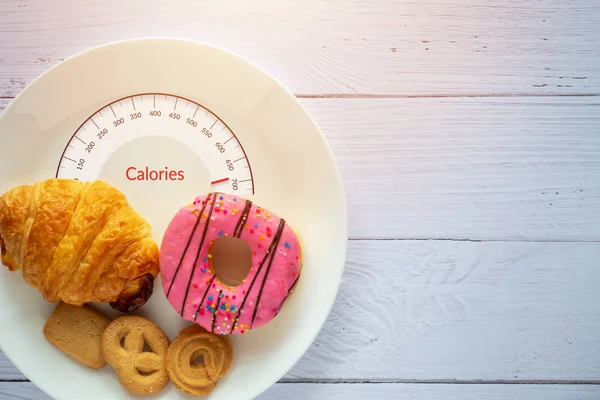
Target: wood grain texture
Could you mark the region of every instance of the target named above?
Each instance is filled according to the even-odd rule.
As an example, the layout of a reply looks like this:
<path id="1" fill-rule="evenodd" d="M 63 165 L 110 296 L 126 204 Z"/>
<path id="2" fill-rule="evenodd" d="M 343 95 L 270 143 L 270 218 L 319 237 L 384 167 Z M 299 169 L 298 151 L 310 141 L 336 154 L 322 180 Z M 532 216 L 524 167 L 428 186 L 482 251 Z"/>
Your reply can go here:
<path id="1" fill-rule="evenodd" d="M 591 241 L 600 239 L 600 103 L 583 98 L 520 98 L 498 99 L 461 98 L 457 99 L 334 99 L 302 100 L 320 126 L 332 148 L 342 174 L 348 202 L 350 238 L 390 238 L 502 240 L 534 240 Z"/>
<path id="2" fill-rule="evenodd" d="M 600 386 L 590 385 L 485 385 L 437 384 L 433 385 L 415 384 L 317 384 L 302 383 L 298 384 L 277 384 L 257 398 L 257 400 L 287 400 L 291 399 L 314 400 L 358 400 L 367 399 L 404 400 L 470 400 L 493 399 L 531 400 L 537 399 L 552 400 L 597 400 L 600 395 Z M 42 392 L 29 382 L 5 383 L 0 382 L 0 398 L 4 400 L 52 400 Z"/>
<path id="3" fill-rule="evenodd" d="M 599 240 L 600 233 L 600 102 L 590 102 L 580 98 L 468 99 L 401 99 L 370 101 L 362 100 L 303 102 L 321 126 L 333 149 L 343 177 L 349 205 L 350 237 L 501 240 Z"/>
<path id="4" fill-rule="evenodd" d="M 331 146 L 342 174 L 349 210 L 350 238 L 440 239 L 559 241 L 600 241 L 600 102 L 589 98 L 542 98 L 378 99 L 302 99 L 303 104 L 316 120 Z"/>
<path id="5" fill-rule="evenodd" d="M 600 380 L 600 294 L 600 243 L 479 243 L 444 241 L 352 241 L 349 247 L 347 268 L 337 301 L 321 334 L 305 356 L 288 375 L 287 379 L 375 379 L 542 380 Z"/>
<path id="6" fill-rule="evenodd" d="M 4 0 L 0 12 L 0 96 L 14 96 L 38 75 L 61 60 L 91 47 L 112 41 L 145 36 L 173 36 L 211 43 L 231 50 L 255 62 L 273 74 L 296 94 L 382 94 L 386 95 L 461 94 L 579 94 L 600 93 L 600 40 L 597 34 L 597 22 L 600 18 L 600 5 L 592 0 L 479 1 L 469 0 L 424 0 L 407 2 L 402 0 L 337 0 L 227 1 L 211 2 L 191 0 L 168 1 L 152 0 L 85 2 L 70 0 L 51 2 L 23 0 Z"/>
<path id="7" fill-rule="evenodd" d="M 327 323 L 311 348 L 287 376 L 285 380 L 495 380 L 555 380 L 600 381 L 600 291 L 600 243 L 481 243 L 446 241 L 350 241 L 348 262 L 340 292 Z M 0 379 L 24 379 L 3 356 L 0 360 Z"/>

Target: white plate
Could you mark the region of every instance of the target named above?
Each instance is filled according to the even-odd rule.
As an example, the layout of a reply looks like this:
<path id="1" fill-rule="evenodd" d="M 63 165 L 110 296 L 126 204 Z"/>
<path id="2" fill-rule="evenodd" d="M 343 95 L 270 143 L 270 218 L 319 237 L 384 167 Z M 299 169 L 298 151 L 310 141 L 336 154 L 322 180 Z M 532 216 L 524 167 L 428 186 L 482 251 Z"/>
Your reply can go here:
<path id="1" fill-rule="evenodd" d="M 214 399 L 253 399 L 281 378 L 300 358 L 312 343 L 326 319 L 335 299 L 344 267 L 347 237 L 346 207 L 340 177 L 330 150 L 316 125 L 294 96 L 267 74 L 249 62 L 220 49 L 188 41 L 168 39 L 142 39 L 115 43 L 90 50 L 66 60 L 42 75 L 12 101 L 0 118 L 0 193 L 17 185 L 54 177 L 63 152 L 75 132 L 86 119 L 117 99 L 141 93 L 170 93 L 202 105 L 220 117 L 235 134 L 246 152 L 253 172 L 254 194 L 244 196 L 285 218 L 297 229 L 303 241 L 305 254 L 303 273 L 297 289 L 287 302 L 278 317 L 264 327 L 231 338 L 235 354 L 232 368 L 209 398 Z M 48 343 L 42 333 L 42 327 L 55 305 L 44 302 L 39 293 L 25 283 L 20 273 L 0 268 L 0 343 L 3 351 L 31 381 L 51 396 L 59 400 L 125 399 L 132 397 L 119 383 L 113 370 L 107 367 L 99 371 L 88 369 L 73 361 Z M 186 324 L 170 306 L 164 295 L 158 279 L 152 298 L 140 313 L 157 322 L 172 339 Z M 167 202 L 161 207 L 136 195 L 136 185 L 128 184 L 120 187 L 140 211 L 154 226 L 154 237 L 161 242 L 161 208 L 173 216 L 176 207 L 189 203 L 189 197 L 170 202 L 156 190 L 157 200 Z M 170 385 L 155 398 L 166 399 L 189 398 Z M 208 188 L 208 182 L 196 186 L 188 184 L 181 193 L 191 190 L 200 195 Z M 166 147 L 162 153 L 171 154 L 174 148 Z M 115 176 L 115 186 L 122 185 Z"/>

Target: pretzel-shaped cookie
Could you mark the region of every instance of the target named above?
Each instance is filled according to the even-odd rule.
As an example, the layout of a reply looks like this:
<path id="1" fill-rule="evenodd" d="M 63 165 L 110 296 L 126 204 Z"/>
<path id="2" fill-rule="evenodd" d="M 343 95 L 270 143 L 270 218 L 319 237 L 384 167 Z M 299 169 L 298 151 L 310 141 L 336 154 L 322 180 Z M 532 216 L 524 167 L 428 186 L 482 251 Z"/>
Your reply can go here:
<path id="1" fill-rule="evenodd" d="M 187 393 L 198 395 L 207 395 L 216 387 L 218 379 L 226 374 L 231 364 L 233 353 L 231 346 L 226 338 L 209 332 L 196 324 L 182 330 L 169 348 L 167 354 L 167 369 L 171 379 L 177 388 Z"/>
<path id="2" fill-rule="evenodd" d="M 115 320 L 107 327 L 102 336 L 101 342 L 103 355 L 105 359 L 116 371 L 122 385 L 132 393 L 143 395 L 153 394 L 162 390 L 169 383 L 169 376 L 166 369 L 165 360 L 169 344 L 169 339 L 159 327 L 145 318 L 134 316 L 123 316 Z M 144 350 L 145 342 L 151 348 L 150 352 Z M 124 346 L 120 344 L 124 338 Z"/>

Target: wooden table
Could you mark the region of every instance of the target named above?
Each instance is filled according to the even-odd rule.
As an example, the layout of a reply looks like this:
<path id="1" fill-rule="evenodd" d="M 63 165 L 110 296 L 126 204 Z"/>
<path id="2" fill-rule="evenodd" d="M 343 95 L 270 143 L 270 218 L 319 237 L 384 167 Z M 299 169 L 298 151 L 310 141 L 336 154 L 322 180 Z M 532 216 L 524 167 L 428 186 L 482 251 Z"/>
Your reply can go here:
<path id="1" fill-rule="evenodd" d="M 208 1 L 110 0 L 80 1 L 2 0 L 0 7 L 0 104 L 2 108 L 39 74 L 70 55 L 105 42 L 141 36 L 175 36 L 211 43 L 234 51 L 265 68 L 295 93 L 318 122 L 331 146 L 341 169 L 349 205 L 350 240 L 347 267 L 336 305 L 316 342 L 290 373 L 260 398 L 267 399 L 524 399 L 600 399 L 600 63 L 600 3 L 593 0 L 373 0 L 302 0 Z M 47 399 L 4 356 L 0 356 L 0 399 Z"/>

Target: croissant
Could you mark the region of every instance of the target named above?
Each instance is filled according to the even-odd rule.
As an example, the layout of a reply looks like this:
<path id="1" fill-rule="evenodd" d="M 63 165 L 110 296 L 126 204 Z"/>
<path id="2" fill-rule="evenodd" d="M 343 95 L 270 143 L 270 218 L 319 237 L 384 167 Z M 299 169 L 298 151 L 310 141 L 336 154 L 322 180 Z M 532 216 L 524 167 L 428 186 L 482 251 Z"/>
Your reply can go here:
<path id="1" fill-rule="evenodd" d="M 154 280 L 159 271 L 158 258 L 159 252 L 157 244 L 150 238 L 151 227 L 141 216 L 130 207 L 126 198 L 120 191 L 103 181 L 83 182 L 67 179 L 49 179 L 32 185 L 16 187 L 0 197 L 0 243 L 2 263 L 12 271 L 20 269 L 27 283 L 38 290 L 47 302 L 61 301 L 78 306 L 88 302 L 109 302 L 112 307 L 123 312 L 130 312 L 145 304 L 152 293 Z"/>

